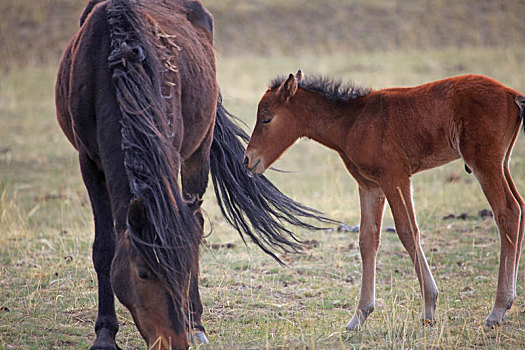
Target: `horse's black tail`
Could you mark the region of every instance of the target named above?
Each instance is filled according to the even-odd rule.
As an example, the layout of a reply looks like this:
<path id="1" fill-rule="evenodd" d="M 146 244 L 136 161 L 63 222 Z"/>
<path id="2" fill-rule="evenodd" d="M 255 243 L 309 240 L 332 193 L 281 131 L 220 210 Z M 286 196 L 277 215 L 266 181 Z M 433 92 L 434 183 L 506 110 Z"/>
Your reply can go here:
<path id="1" fill-rule="evenodd" d="M 284 226 L 285 222 L 302 228 L 313 230 L 319 230 L 320 228 L 302 221 L 303 218 L 310 218 L 325 223 L 335 223 L 337 222 L 325 217 L 318 211 L 305 206 L 289 198 L 282 193 L 264 176 L 251 174 L 243 165 L 244 150 L 243 142 L 248 142 L 249 136 L 231 119 L 236 119 L 222 105 L 222 100 L 219 94 L 213 143 L 211 147 L 210 162 L 212 179 L 219 205 L 223 214 L 229 223 L 238 230 L 244 241 L 244 233 L 268 254 L 280 262 L 274 253 L 276 248 L 286 251 L 297 250 L 301 242 L 296 235 Z"/>
<path id="2" fill-rule="evenodd" d="M 113 0 L 107 4 L 107 17 L 111 38 L 111 51 L 108 60 L 111 71 L 111 77 L 120 110 L 120 119 L 122 142 L 121 147 L 124 154 L 124 165 L 132 196 L 139 199 L 133 204 L 141 207 L 134 212 L 143 212 L 146 220 L 139 233 L 128 220 L 129 236 L 132 244 L 154 273 L 169 285 L 175 294 L 184 291 L 181 284 L 186 283 L 194 267 L 192 263 L 197 254 L 200 241 L 198 226 L 193 214 L 182 198 L 177 182 L 178 166 L 177 162 L 178 154 L 174 152 L 171 143 L 169 126 L 165 117 L 167 107 L 161 91 L 161 80 L 162 64 L 132 3 L 127 0 Z"/>

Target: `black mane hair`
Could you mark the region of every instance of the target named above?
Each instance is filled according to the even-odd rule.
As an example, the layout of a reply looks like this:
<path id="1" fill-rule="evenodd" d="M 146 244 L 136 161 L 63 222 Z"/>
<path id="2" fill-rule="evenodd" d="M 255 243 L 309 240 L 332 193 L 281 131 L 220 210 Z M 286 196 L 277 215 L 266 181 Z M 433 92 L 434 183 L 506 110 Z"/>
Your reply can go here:
<path id="1" fill-rule="evenodd" d="M 339 102 L 347 102 L 352 99 L 359 97 L 365 96 L 370 93 L 373 89 L 359 86 L 352 82 L 345 83 L 341 80 L 326 76 L 311 74 L 313 75 L 304 76 L 298 83 L 298 87 L 313 92 L 319 93 L 329 100 Z M 278 76 L 270 81 L 269 88 L 272 89 L 277 89 L 288 77 L 286 76 Z"/>
<path id="2" fill-rule="evenodd" d="M 159 71 L 163 72 L 161 62 L 142 25 L 137 13 L 128 0 L 115 0 L 108 3 L 107 16 L 111 37 L 111 53 L 108 59 L 117 98 L 120 107 L 121 119 L 122 149 L 124 153 L 124 164 L 131 192 L 134 198 L 139 198 L 144 208 L 146 220 L 145 226 L 138 233 L 128 224 L 129 237 L 133 246 L 157 277 L 165 282 L 176 298 L 182 302 L 182 286 L 189 282 L 190 275 L 196 273 L 192 264 L 195 260 L 200 242 L 198 224 L 187 204 L 183 201 L 177 181 L 179 155 L 174 150 L 171 143 L 166 100 L 162 97 Z"/>

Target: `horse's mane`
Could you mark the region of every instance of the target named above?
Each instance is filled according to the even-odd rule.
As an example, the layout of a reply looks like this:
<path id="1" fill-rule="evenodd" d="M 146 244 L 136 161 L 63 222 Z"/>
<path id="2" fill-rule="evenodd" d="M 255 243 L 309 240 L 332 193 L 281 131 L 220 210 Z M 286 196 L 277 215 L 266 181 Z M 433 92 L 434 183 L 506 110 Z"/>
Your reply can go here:
<path id="1" fill-rule="evenodd" d="M 365 96 L 371 92 L 372 88 L 363 87 L 359 86 L 352 82 L 343 82 L 342 80 L 322 75 L 312 74 L 313 75 L 304 76 L 298 83 L 298 87 L 313 92 L 319 93 L 329 100 L 339 102 L 347 102 L 351 99 L 354 99 L 358 97 Z M 269 85 L 270 90 L 277 88 L 289 77 L 285 76 L 277 76 L 276 78 L 272 79 Z"/>
<path id="2" fill-rule="evenodd" d="M 190 274 L 195 273 L 192 263 L 198 253 L 198 247 L 200 240 L 194 215 L 183 200 L 177 182 L 179 154 L 175 152 L 170 139 L 171 127 L 167 117 L 167 103 L 161 92 L 160 75 L 163 69 L 157 48 L 152 43 L 137 13 L 129 1 L 115 0 L 108 3 L 107 16 L 111 37 L 111 51 L 108 61 L 110 67 L 121 114 L 122 149 L 124 153 L 124 164 L 129 183 L 130 190 L 134 198 L 140 198 L 145 210 L 147 224 L 140 232 L 135 232 L 128 223 L 129 235 L 132 245 L 149 266 L 153 273 L 169 286 L 180 301 L 180 284 L 188 282 Z"/>

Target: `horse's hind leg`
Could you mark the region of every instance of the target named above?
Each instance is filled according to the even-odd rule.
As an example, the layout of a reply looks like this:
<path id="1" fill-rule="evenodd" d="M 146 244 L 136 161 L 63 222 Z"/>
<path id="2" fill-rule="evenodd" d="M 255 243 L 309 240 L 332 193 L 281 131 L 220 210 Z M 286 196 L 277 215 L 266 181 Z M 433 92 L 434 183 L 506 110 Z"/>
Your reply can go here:
<path id="1" fill-rule="evenodd" d="M 381 185 L 386 195 L 388 201 L 391 208 L 398 236 L 413 262 L 420 286 L 424 305 L 421 319 L 424 324 L 434 324 L 435 312 L 438 295 L 438 291 L 420 243 L 420 233 L 416 221 L 413 207 L 410 180 L 408 176 L 397 176 L 390 174 L 390 178 L 385 178 Z"/>
<path id="2" fill-rule="evenodd" d="M 196 344 L 207 344 L 209 342 L 205 334 L 205 329 L 202 323 L 201 317 L 203 312 L 203 305 L 200 296 L 198 281 L 199 279 L 199 256 L 195 255 L 195 266 L 198 267 L 194 270 L 198 273 L 191 276 L 189 291 L 189 307 L 190 313 L 188 329 L 189 327 L 188 342 Z M 200 207 L 201 201 L 197 201 L 190 206 L 194 211 L 194 214 L 198 221 L 202 231 L 204 224 L 204 219 L 202 215 Z"/>
<path id="3" fill-rule="evenodd" d="M 520 223 L 520 205 L 514 195 L 506 178 L 505 173 L 509 171 L 502 169 L 502 162 L 491 162 L 478 160 L 475 164 L 473 170 L 493 211 L 495 220 L 499 230 L 501 243 L 500 260 L 496 298 L 495 303 L 491 312 L 487 319 L 487 326 L 492 327 L 499 325 L 502 321 L 506 310 L 510 308 L 515 297 L 515 274 L 518 240 L 518 234 Z"/>
<path id="4" fill-rule="evenodd" d="M 197 219 L 203 228 L 204 222 L 200 207 L 201 203 L 201 199 L 205 192 L 207 186 L 209 173 L 209 153 L 213 135 L 211 129 L 204 141 L 196 151 L 189 157 L 182 162 L 181 169 L 181 177 L 182 187 L 185 199 L 192 202 L 195 207 L 194 212 Z M 209 342 L 205 334 L 205 329 L 202 323 L 201 319 L 203 307 L 199 292 L 198 281 L 199 275 L 192 276 L 191 280 L 189 293 L 190 297 L 190 317 L 191 321 L 189 339 L 190 342 L 200 344 Z"/>
<path id="5" fill-rule="evenodd" d="M 363 324 L 370 313 L 374 310 L 375 304 L 375 280 L 376 256 L 380 241 L 381 226 L 385 203 L 385 196 L 380 188 L 366 189 L 360 186 L 359 190 L 361 211 L 361 224 L 359 234 L 359 242 L 362 264 L 362 278 L 360 296 L 357 308 L 352 318 L 345 328 L 349 330 L 359 329 Z"/>
<path id="6" fill-rule="evenodd" d="M 79 158 L 82 176 L 90 198 L 94 217 L 95 227 L 95 239 L 93 245 L 93 263 L 97 274 L 98 284 L 98 297 L 99 299 L 97 319 L 95 325 L 96 339 L 91 349 L 118 349 L 115 341 L 115 337 L 118 330 L 118 322 L 116 318 L 114 300 L 114 296 L 110 280 L 110 271 L 115 249 L 115 244 L 113 228 L 113 221 L 109 196 L 105 184 L 105 177 L 103 173 L 84 153 L 80 153 Z"/>
<path id="7" fill-rule="evenodd" d="M 205 192 L 207 187 L 210 169 L 210 147 L 213 140 L 212 127 L 208 132 L 204 140 L 197 150 L 186 159 L 183 160 L 181 166 L 181 179 L 183 192 L 186 200 L 195 201 L 201 199 Z"/>

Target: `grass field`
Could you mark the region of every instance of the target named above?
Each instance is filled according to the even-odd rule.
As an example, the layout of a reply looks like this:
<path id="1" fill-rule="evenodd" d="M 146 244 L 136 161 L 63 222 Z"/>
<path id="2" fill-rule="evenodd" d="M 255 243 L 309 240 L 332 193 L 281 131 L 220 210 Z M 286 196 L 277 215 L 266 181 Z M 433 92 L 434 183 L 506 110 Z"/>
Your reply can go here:
<path id="1" fill-rule="evenodd" d="M 203 317 L 211 344 L 200 349 L 351 349 L 355 348 L 430 349 L 512 349 L 525 347 L 525 300 L 524 263 L 520 268 L 517 298 L 502 327 L 496 330 L 484 329 L 484 321 L 491 309 L 496 287 L 499 238 L 493 220 L 482 219 L 477 212 L 489 207 L 474 177 L 465 173 L 461 161 L 414 176 L 415 203 L 425 251 L 440 292 L 436 327 L 424 328 L 419 324 L 420 306 L 419 286 L 411 263 L 395 234 L 384 232 L 378 258 L 376 309 L 360 332 L 347 333 L 343 331 L 357 304 L 360 281 L 360 260 L 356 233 L 330 231 L 313 233 L 301 231 L 300 236 L 312 242 L 302 255 L 282 255 L 289 267 L 283 268 L 252 245 L 246 246 L 221 217 L 210 187 L 204 203 L 207 218 L 206 231 L 213 230 L 201 252 L 201 292 L 205 308 Z M 93 235 L 92 217 L 87 195 L 82 183 L 75 152 L 60 131 L 54 116 L 53 88 L 56 66 L 47 68 L 25 69 L 0 77 L 0 349 L 87 349 L 94 338 L 93 328 L 97 307 L 96 279 L 90 258 Z M 525 92 L 525 49 L 492 49 L 486 48 L 396 51 L 361 54 L 302 55 L 297 57 L 277 56 L 266 58 L 251 56 L 218 56 L 218 76 L 226 107 L 253 126 L 257 101 L 265 90 L 267 81 L 275 75 L 294 72 L 301 67 L 306 74 L 313 72 L 334 75 L 376 88 L 411 85 L 461 73 L 479 73 L 489 75 L 518 90 Z M 295 199 L 320 209 L 351 226 L 358 224 L 359 216 L 357 186 L 335 154 L 310 141 L 304 140 L 295 145 L 275 166 L 293 173 L 269 173 L 272 180 L 286 193 Z M 123 349 L 145 348 L 127 310 L 118 304 L 118 318 L 122 325 L 117 340 Z M 525 135 L 520 135 L 514 153 L 511 170 L 518 188 L 525 195 Z M 451 214 L 468 213 L 465 220 L 441 218 Z M 387 208 L 384 228 L 393 226 L 392 219 Z M 233 243 L 233 248 L 226 248 L 226 243 Z"/>

